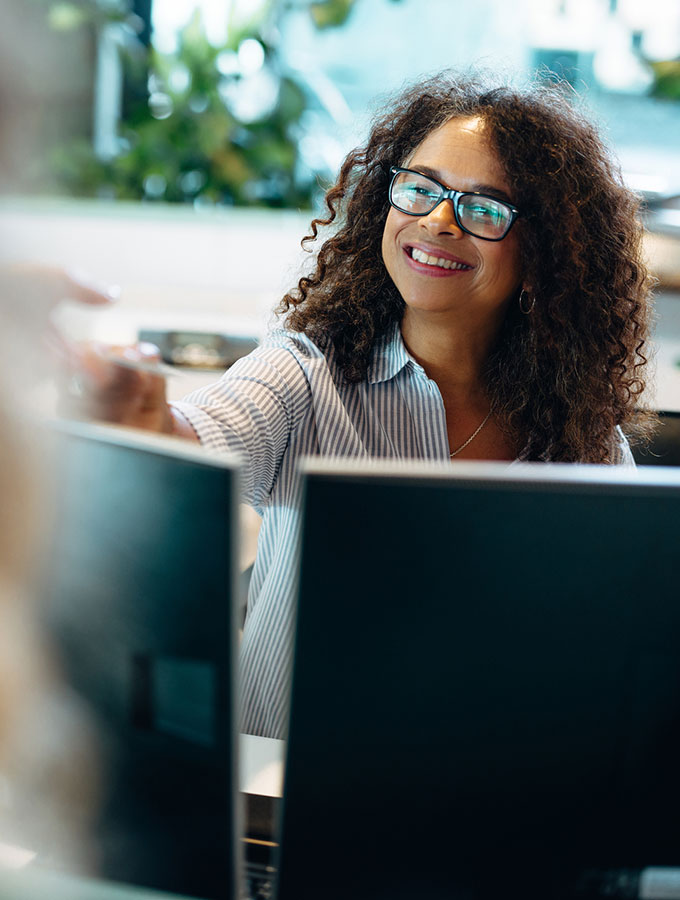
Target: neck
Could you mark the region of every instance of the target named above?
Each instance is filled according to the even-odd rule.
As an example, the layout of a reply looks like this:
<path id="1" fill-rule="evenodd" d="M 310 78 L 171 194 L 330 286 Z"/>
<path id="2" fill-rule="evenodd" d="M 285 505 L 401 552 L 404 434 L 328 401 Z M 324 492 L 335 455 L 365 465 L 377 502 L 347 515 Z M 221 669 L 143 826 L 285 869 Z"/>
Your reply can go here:
<path id="1" fill-rule="evenodd" d="M 407 308 L 401 323 L 402 336 L 409 352 L 423 367 L 428 376 L 437 383 L 442 393 L 462 399 L 477 400 L 484 394 L 482 374 L 483 368 L 493 345 L 500 326 L 500 321 L 486 324 L 463 322 L 439 321 L 436 315 L 424 315 Z"/>

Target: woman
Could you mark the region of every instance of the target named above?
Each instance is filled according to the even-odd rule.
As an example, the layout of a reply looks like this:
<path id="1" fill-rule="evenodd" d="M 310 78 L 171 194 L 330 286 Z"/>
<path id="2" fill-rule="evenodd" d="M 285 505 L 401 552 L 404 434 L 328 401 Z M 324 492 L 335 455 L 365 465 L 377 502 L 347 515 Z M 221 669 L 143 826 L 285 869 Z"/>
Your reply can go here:
<path id="1" fill-rule="evenodd" d="M 335 227 L 319 251 L 314 268 L 280 304 L 285 326 L 214 385 L 168 408 L 160 378 L 137 372 L 114 371 L 93 353 L 85 360 L 91 374 L 91 410 L 104 417 L 197 439 L 208 447 L 236 451 L 243 457 L 246 500 L 264 517 L 242 645 L 244 731 L 280 737 L 285 725 L 285 687 L 289 663 L 293 539 L 297 502 L 296 459 L 302 454 L 423 459 L 545 460 L 588 463 L 633 464 L 625 433 L 640 434 L 651 426 L 651 417 L 638 413 L 649 318 L 649 280 L 641 258 L 637 198 L 623 186 L 620 175 L 592 125 L 569 105 L 558 87 L 516 91 L 444 74 L 409 89 L 375 123 L 366 146 L 349 154 L 327 199 L 329 216 L 312 222 L 312 238 L 321 224 Z"/>

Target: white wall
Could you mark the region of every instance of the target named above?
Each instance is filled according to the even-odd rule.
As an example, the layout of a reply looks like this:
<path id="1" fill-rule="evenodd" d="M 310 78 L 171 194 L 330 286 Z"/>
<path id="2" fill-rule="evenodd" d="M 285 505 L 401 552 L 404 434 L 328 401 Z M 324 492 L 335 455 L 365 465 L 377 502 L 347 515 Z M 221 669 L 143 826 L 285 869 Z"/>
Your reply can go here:
<path id="1" fill-rule="evenodd" d="M 305 258 L 299 244 L 311 219 L 311 213 L 229 209 L 205 212 L 172 206 L 147 206 L 140 204 L 103 204 L 96 201 L 15 201 L 4 201 L 0 206 L 0 260 L 37 261 L 85 271 L 92 279 L 121 287 L 121 300 L 108 310 L 86 308 L 66 303 L 58 316 L 59 325 L 73 338 L 119 343 L 134 342 L 140 328 L 226 332 L 230 334 L 261 336 L 281 295 L 296 282 Z M 182 394 L 215 375 L 187 375 L 171 380 L 170 396 Z"/>

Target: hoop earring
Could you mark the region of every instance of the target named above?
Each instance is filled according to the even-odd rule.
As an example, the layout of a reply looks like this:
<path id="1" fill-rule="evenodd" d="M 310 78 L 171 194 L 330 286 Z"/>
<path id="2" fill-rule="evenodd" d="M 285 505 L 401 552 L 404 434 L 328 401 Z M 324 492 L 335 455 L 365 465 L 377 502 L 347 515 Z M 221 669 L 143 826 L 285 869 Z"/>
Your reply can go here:
<path id="1" fill-rule="evenodd" d="M 520 293 L 518 301 L 520 312 L 525 315 L 529 315 L 533 311 L 536 301 L 535 294 L 530 300 L 528 306 L 526 302 L 529 296 L 525 289 L 522 289 Z"/>

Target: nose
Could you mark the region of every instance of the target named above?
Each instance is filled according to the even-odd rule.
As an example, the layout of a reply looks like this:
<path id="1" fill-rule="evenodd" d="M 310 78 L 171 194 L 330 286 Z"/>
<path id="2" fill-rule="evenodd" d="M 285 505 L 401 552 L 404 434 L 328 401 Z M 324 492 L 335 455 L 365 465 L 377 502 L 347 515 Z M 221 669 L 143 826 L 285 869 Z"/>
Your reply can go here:
<path id="1" fill-rule="evenodd" d="M 425 215 L 420 218 L 420 225 L 426 228 L 436 234 L 448 233 L 457 238 L 463 237 L 464 233 L 460 228 L 455 217 L 453 202 L 450 198 L 446 198 L 439 203 L 431 212 Z"/>

